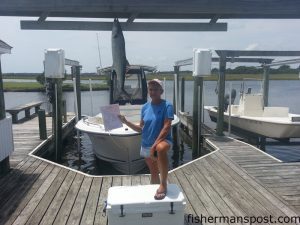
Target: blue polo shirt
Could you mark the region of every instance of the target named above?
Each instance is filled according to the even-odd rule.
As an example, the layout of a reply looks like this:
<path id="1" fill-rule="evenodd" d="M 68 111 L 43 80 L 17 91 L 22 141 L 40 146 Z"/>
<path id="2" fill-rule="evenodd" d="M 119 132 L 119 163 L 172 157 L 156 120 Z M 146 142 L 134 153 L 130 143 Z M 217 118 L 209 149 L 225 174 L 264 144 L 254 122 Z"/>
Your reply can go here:
<path id="1" fill-rule="evenodd" d="M 142 146 L 145 147 L 151 147 L 154 143 L 159 135 L 162 129 L 164 124 L 164 120 L 167 119 L 173 120 L 174 118 L 174 114 L 173 107 L 171 103 L 165 100 L 162 100 L 160 104 L 152 104 L 151 102 L 147 102 L 147 103 L 143 105 L 141 112 L 141 118 L 144 122 L 144 126 L 142 130 Z M 172 143 L 171 132 L 171 130 L 167 135 L 166 139 Z"/>

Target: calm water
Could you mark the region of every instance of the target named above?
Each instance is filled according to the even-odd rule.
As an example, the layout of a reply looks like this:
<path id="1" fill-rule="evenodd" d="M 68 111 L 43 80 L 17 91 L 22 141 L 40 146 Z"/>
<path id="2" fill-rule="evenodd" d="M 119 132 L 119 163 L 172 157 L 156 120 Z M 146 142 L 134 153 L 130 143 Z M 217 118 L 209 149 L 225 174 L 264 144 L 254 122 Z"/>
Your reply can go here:
<path id="1" fill-rule="evenodd" d="M 75 138 L 71 137 L 65 149 L 64 160 L 63 164 L 67 165 L 75 169 L 81 170 L 91 174 L 117 174 L 109 164 L 105 162 L 97 160 L 93 154 L 91 142 L 87 136 L 83 134 L 80 145 L 80 149 L 78 150 Z M 290 112 L 300 114 L 300 80 L 294 81 L 270 81 L 269 102 L 269 106 L 285 106 L 290 108 Z M 82 92 L 82 115 L 96 115 L 100 110 L 100 106 L 107 105 L 109 97 L 108 91 L 94 91 L 91 98 L 90 92 Z M 5 92 L 5 103 L 7 108 L 33 101 L 42 100 L 46 101 L 46 96 L 42 93 Z M 267 146 L 266 151 L 276 157 L 284 161 L 300 161 L 300 146 Z M 179 152 L 169 151 L 170 168 L 174 168 L 191 160 L 191 147 L 183 142 Z M 217 96 L 215 90 L 217 83 L 214 81 L 206 81 L 204 84 L 204 105 L 217 105 Z M 185 90 L 185 111 L 192 112 L 193 82 L 187 80 Z M 70 92 L 63 93 L 67 103 L 67 110 L 74 112 L 74 94 Z M 173 96 L 173 82 L 167 80 L 166 85 L 166 99 L 172 102 Z M 247 81 L 247 85 L 251 87 L 253 91 L 258 91 L 261 87 L 259 82 L 255 81 Z M 232 81 L 232 86 L 239 94 L 241 81 Z M 215 124 L 211 122 L 206 112 L 203 119 L 207 125 L 214 128 Z M 50 110 L 50 105 L 44 104 L 46 110 Z M 227 81 L 226 86 L 229 93 L 229 84 Z M 237 98 L 234 103 L 238 103 Z M 146 170 L 141 172 L 147 172 Z"/>

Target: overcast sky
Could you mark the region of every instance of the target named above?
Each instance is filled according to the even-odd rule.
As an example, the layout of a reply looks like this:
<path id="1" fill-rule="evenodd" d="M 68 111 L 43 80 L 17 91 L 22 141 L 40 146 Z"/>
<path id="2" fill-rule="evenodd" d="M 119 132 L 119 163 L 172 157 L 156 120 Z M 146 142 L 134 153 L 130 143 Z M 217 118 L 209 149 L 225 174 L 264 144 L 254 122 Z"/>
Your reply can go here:
<path id="1" fill-rule="evenodd" d="M 192 57 L 192 48 L 198 48 L 248 50 L 300 50 L 300 20 L 221 20 L 218 22 L 228 22 L 228 32 L 124 32 L 126 44 L 127 60 L 132 64 L 143 64 L 153 66 L 157 66 L 160 71 L 173 70 L 173 66 L 175 61 Z M 83 72 L 95 72 L 99 62 L 96 33 L 98 33 L 102 63 L 104 67 L 112 65 L 111 46 L 111 32 L 105 31 L 48 31 L 20 30 L 20 20 L 31 19 L 33 18 L 0 17 L 0 29 L 1 27 L 0 39 L 4 41 L 13 47 L 11 55 L 3 55 L 1 58 L 3 73 L 12 72 L 43 72 L 42 62 L 44 57 L 44 49 L 51 48 L 61 48 L 65 50 L 65 54 L 67 58 L 80 61 L 83 68 Z"/>

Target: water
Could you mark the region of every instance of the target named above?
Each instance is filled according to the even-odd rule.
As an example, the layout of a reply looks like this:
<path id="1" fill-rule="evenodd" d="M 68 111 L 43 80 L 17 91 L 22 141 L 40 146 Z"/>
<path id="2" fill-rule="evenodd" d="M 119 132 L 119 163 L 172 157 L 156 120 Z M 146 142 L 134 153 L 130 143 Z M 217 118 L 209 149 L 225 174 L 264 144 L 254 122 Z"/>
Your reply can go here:
<path id="1" fill-rule="evenodd" d="M 87 136 L 83 134 L 80 146 L 80 154 L 78 153 L 76 140 L 72 137 L 68 142 L 65 148 L 64 160 L 63 164 L 75 169 L 78 169 L 90 174 L 119 174 L 107 163 L 96 159 L 93 154 L 91 142 Z M 269 98 L 269 106 L 282 106 L 289 107 L 291 113 L 300 114 L 300 106 L 299 102 L 300 92 L 300 81 L 274 81 L 270 81 Z M 91 115 L 93 110 L 94 114 L 100 111 L 101 106 L 109 104 L 109 91 L 93 91 L 93 104 L 91 104 L 90 92 L 82 92 L 82 115 Z M 43 93 L 21 92 L 5 92 L 5 99 L 6 109 L 17 105 L 40 100 L 46 101 L 46 97 Z M 266 146 L 266 152 L 286 162 L 295 161 L 300 161 L 300 146 Z M 183 143 L 178 154 L 174 154 L 174 151 L 169 151 L 169 169 L 174 168 L 191 160 L 192 156 L 191 146 Z M 204 84 L 205 93 L 204 94 L 204 105 L 217 105 L 217 96 L 215 93 L 217 82 L 213 81 L 206 81 Z M 185 87 L 185 111 L 192 113 L 193 93 L 193 82 L 186 80 Z M 63 97 L 67 103 L 67 112 L 74 112 L 74 96 L 73 92 L 64 92 Z M 173 81 L 166 81 L 166 99 L 173 102 Z M 262 85 L 256 81 L 247 81 L 248 86 L 252 87 L 253 91 L 259 91 Z M 204 121 L 210 127 L 215 128 L 215 123 L 211 122 L 207 113 L 205 111 L 204 116 Z M 240 89 L 241 81 L 232 81 L 232 87 L 237 90 L 237 99 Z M 44 104 L 43 107 L 50 110 L 50 104 Z M 226 84 L 226 92 L 229 92 L 229 81 Z M 236 98 L 235 103 L 239 102 Z M 300 141 L 298 138 L 293 140 Z M 148 172 L 146 170 L 140 172 Z"/>

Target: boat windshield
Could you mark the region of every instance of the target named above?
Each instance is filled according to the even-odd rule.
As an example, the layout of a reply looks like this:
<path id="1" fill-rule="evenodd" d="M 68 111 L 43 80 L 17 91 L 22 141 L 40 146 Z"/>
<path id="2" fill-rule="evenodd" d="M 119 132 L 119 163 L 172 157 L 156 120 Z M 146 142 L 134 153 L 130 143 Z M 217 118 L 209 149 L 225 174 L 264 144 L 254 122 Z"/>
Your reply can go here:
<path id="1" fill-rule="evenodd" d="M 241 84 L 240 94 L 261 94 L 263 91 L 263 84 L 262 79 L 250 79 L 244 78 L 242 83 Z"/>

